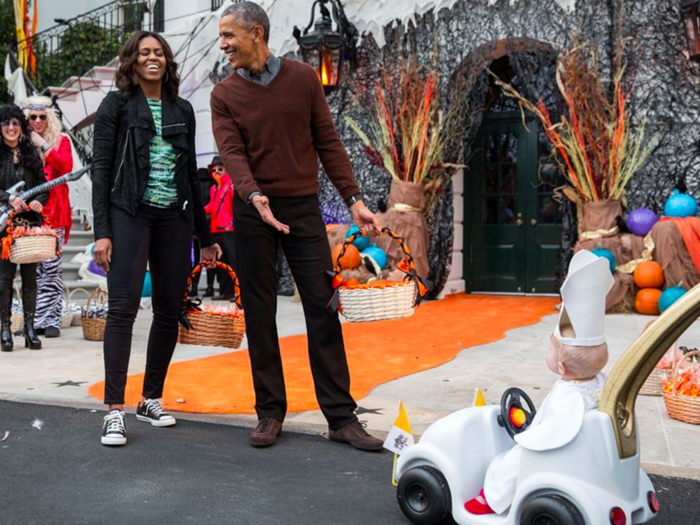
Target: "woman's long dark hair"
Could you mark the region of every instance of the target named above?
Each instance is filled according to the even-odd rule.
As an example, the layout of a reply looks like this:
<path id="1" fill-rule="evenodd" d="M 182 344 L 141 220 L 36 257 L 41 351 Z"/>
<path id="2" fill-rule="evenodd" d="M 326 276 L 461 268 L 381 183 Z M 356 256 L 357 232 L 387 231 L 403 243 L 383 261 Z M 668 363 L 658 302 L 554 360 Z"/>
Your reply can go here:
<path id="1" fill-rule="evenodd" d="M 146 31 L 138 31 L 132 35 L 122 47 L 119 54 L 120 65 L 116 75 L 116 85 L 119 90 L 128 95 L 132 95 L 139 84 L 139 79 L 136 69 L 137 62 L 139 54 L 139 47 L 140 41 L 147 37 L 151 37 L 155 39 L 161 44 L 166 61 L 166 72 L 163 78 L 163 88 L 165 92 L 169 97 L 174 98 L 178 97 L 180 80 L 177 70 L 177 65 L 174 59 L 174 55 L 171 48 L 165 39 L 157 33 Z"/>
<path id="2" fill-rule="evenodd" d="M 0 106 L 0 122 L 9 120 L 13 118 L 17 119 L 20 123 L 22 133 L 19 140 L 19 155 L 20 161 L 29 171 L 40 172 L 43 170 L 43 163 L 32 143 L 30 136 L 32 131 L 30 127 L 29 122 L 24 113 L 19 107 L 12 105 Z M 10 166 L 14 161 L 12 159 L 12 149 L 0 138 L 0 161 L 3 165 L 6 161 Z"/>

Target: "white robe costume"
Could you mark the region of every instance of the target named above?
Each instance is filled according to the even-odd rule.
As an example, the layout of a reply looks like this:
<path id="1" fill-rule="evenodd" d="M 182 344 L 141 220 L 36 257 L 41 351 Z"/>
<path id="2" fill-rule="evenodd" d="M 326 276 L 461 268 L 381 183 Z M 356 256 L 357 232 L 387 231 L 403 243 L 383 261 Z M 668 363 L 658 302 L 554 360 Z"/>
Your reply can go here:
<path id="1" fill-rule="evenodd" d="M 489 506 L 498 514 L 505 512 L 511 504 L 515 495 L 521 455 L 523 449 L 542 451 L 557 449 L 571 442 L 579 432 L 582 426 L 586 411 L 597 409 L 599 398 L 606 376 L 601 373 L 591 380 L 584 382 L 560 380 L 556 382 L 551 391 L 542 404 L 531 425 L 528 429 L 515 437 L 516 445 L 510 450 L 494 458 L 487 471 L 484 487 L 484 495 Z"/>
<path id="2" fill-rule="evenodd" d="M 515 494 L 522 450 L 543 451 L 557 449 L 571 442 L 581 430 L 586 411 L 597 408 L 599 398 L 606 376 L 600 373 L 591 380 L 583 382 L 562 380 L 557 381 L 543 403 L 529 428 L 515 437 L 516 445 L 510 450 L 494 458 L 487 471 L 484 487 L 485 499 L 493 511 L 500 514 L 506 511 L 511 504 Z M 605 342 L 605 299 L 614 282 L 608 261 L 582 249 L 574 255 L 569 266 L 567 277 L 561 288 L 562 304 L 560 315 L 554 334 L 563 344 L 583 348 L 596 346 Z M 559 327 L 568 325 L 574 330 L 574 337 L 564 338 Z"/>

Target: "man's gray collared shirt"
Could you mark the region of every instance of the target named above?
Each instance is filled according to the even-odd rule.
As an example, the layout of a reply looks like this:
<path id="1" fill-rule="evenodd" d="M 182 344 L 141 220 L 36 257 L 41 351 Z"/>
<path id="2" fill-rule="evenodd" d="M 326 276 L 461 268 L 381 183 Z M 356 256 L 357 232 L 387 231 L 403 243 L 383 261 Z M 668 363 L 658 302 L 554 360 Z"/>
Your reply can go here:
<path id="1" fill-rule="evenodd" d="M 270 83 L 278 73 L 280 68 L 280 59 L 271 53 L 270 55 L 260 72 L 258 72 L 243 68 L 237 70 L 238 74 L 247 80 L 264 86 Z"/>

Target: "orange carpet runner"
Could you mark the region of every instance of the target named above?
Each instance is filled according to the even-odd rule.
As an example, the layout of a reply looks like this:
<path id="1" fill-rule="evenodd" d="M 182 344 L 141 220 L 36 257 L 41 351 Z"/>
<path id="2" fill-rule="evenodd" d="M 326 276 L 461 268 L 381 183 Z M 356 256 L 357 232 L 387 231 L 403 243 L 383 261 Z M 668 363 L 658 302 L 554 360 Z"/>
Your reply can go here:
<path id="1" fill-rule="evenodd" d="M 494 342 L 504 337 L 507 331 L 539 322 L 543 316 L 554 313 L 553 306 L 559 302 L 558 298 L 537 297 L 484 296 L 460 294 L 441 301 L 423 303 L 410 318 L 370 323 L 342 324 L 352 381 L 352 393 L 356 400 L 362 399 L 374 388 L 389 381 L 436 367 L 450 361 L 463 349 Z M 254 414 L 254 396 L 248 351 L 241 350 L 219 355 L 175 363 L 170 366 L 163 399 L 165 408 L 176 411 L 227 414 Z M 309 365 L 306 335 L 284 337 L 280 341 L 290 413 L 318 409 Z M 143 373 L 128 377 L 126 396 L 127 405 L 135 406 L 140 398 L 143 380 Z M 103 400 L 104 381 L 89 386 L 89 395 Z"/>

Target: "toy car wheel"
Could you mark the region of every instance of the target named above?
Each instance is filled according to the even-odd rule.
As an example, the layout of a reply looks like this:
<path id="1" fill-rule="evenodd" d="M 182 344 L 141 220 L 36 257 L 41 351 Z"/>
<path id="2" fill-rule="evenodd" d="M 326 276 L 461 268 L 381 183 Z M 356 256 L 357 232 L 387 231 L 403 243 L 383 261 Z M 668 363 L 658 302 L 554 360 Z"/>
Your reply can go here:
<path id="1" fill-rule="evenodd" d="M 448 484 L 440 471 L 432 467 L 426 466 L 419 466 L 406 471 L 399 480 L 397 495 L 399 505 L 403 513 L 409 520 L 418 525 L 437 525 L 443 523 L 451 511 L 451 498 Z"/>
<path id="2" fill-rule="evenodd" d="M 520 522 L 521 525 L 585 525 L 584 519 L 577 507 L 570 500 L 558 495 L 551 494 L 537 496 L 526 502 L 522 510 Z"/>

